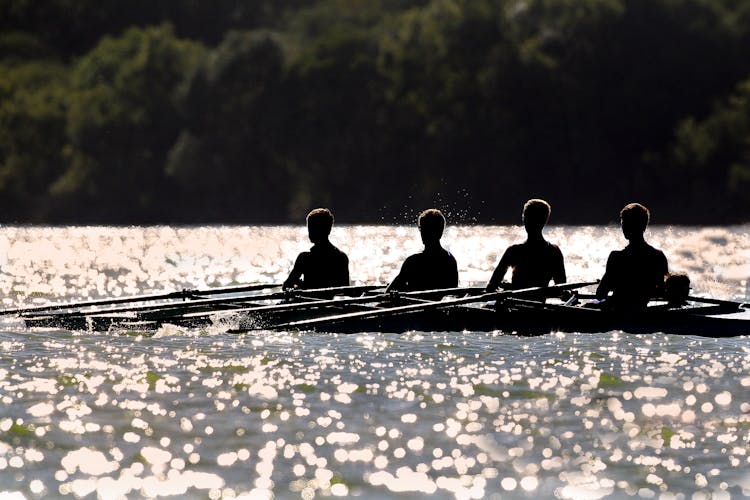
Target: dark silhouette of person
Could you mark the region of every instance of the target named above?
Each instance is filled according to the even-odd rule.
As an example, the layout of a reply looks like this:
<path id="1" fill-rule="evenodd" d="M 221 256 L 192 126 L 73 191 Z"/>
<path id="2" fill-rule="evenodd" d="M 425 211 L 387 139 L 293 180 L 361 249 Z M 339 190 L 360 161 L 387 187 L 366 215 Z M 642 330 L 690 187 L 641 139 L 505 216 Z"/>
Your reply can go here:
<path id="1" fill-rule="evenodd" d="M 542 233 L 551 213 L 551 207 L 545 200 L 537 199 L 531 199 L 526 202 L 523 209 L 522 218 L 527 234 L 527 238 L 525 242 L 508 247 L 497 266 L 486 287 L 487 291 L 496 291 L 508 270 L 513 269 L 511 282 L 512 288 L 547 287 L 552 279 L 557 284 L 567 282 L 563 256 L 559 248 L 545 239 Z"/>
<path id="2" fill-rule="evenodd" d="M 424 248 L 422 252 L 409 256 L 404 262 L 399 273 L 385 291 L 411 291 L 453 288 L 458 286 L 458 276 L 457 263 L 454 257 L 439 244 L 445 227 L 446 221 L 442 213 L 436 209 L 429 209 L 424 211 L 419 215 L 418 224 Z"/>
<path id="3" fill-rule="evenodd" d="M 313 245 L 309 251 L 300 253 L 288 278 L 281 287 L 285 290 L 297 288 L 307 289 L 349 286 L 348 258 L 346 254 L 334 246 L 328 239 L 334 222 L 333 214 L 327 208 L 318 208 L 311 211 L 306 218 L 309 238 Z"/>
<path id="4" fill-rule="evenodd" d="M 646 207 L 638 203 L 632 203 L 625 206 L 620 213 L 622 232 L 629 243 L 624 249 L 611 252 L 606 265 L 606 270 L 597 289 L 596 295 L 598 299 L 603 299 L 606 307 L 623 310 L 635 310 L 645 308 L 650 299 L 662 295 L 665 278 L 668 274 L 668 266 L 666 257 L 663 252 L 645 242 L 644 233 L 650 218 L 650 212 Z"/>
<path id="5" fill-rule="evenodd" d="M 667 301 L 667 307 L 672 308 L 678 308 L 683 306 L 688 302 L 690 291 L 690 280 L 687 274 L 683 272 L 679 273 L 669 273 L 665 279 L 664 286 L 664 297 Z"/>

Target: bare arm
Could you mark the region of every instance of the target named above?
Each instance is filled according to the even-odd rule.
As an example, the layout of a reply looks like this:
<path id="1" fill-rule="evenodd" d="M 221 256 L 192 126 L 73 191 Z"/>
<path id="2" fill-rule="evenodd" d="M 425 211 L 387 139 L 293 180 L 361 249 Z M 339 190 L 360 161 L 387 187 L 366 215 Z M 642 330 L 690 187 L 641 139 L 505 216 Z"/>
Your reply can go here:
<path id="1" fill-rule="evenodd" d="M 504 277 L 508 270 L 510 266 L 510 254 L 512 254 L 510 248 L 506 250 L 491 277 L 486 287 L 486 290 L 492 292 L 497 290 Z"/>
<path id="2" fill-rule="evenodd" d="M 452 277 L 451 281 L 453 287 L 457 287 L 458 285 L 458 274 L 457 261 L 453 260 Z"/>
<path id="3" fill-rule="evenodd" d="M 390 283 L 386 289 L 386 292 L 396 291 L 403 290 L 406 284 L 406 280 L 403 278 L 402 273 L 399 273 L 394 280 Z"/>
<path id="4" fill-rule="evenodd" d="M 340 280 L 341 286 L 350 286 L 349 263 L 348 257 L 344 254 L 343 260 L 343 264 L 341 270 Z"/>
<path id="5" fill-rule="evenodd" d="M 655 296 L 659 297 L 664 295 L 665 289 L 665 280 L 669 273 L 668 268 L 668 263 L 666 257 L 663 253 L 660 253 L 659 258 L 659 276 L 661 277 L 656 284 Z"/>
<path id="6" fill-rule="evenodd" d="M 564 258 L 561 251 L 556 247 L 555 266 L 552 278 L 555 284 L 559 284 L 566 283 L 566 273 L 564 263 Z"/>
<path id="7" fill-rule="evenodd" d="M 596 297 L 599 299 L 605 299 L 608 295 L 612 288 L 612 270 L 614 257 L 615 253 L 613 251 L 609 256 L 606 266 L 605 273 L 601 280 L 599 285 L 596 291 Z"/>
<path id="8" fill-rule="evenodd" d="M 393 281 L 387 286 L 386 292 L 394 291 L 405 290 L 408 284 L 408 280 L 409 258 L 407 258 L 402 265 L 401 269 L 399 273 Z"/>
<path id="9" fill-rule="evenodd" d="M 304 265 L 305 259 L 305 253 L 301 253 L 297 258 L 290 274 L 286 281 L 282 284 L 282 289 L 285 290 L 296 288 L 301 286 L 302 282 L 301 278 L 303 274 Z"/>

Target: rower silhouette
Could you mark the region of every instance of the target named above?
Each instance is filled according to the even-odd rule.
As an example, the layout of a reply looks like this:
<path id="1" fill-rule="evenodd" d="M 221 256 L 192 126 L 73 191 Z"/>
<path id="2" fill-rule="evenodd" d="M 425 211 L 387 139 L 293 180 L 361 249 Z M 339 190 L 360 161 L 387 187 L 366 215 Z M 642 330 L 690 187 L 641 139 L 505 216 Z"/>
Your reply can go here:
<path id="1" fill-rule="evenodd" d="M 607 261 L 605 273 L 598 287 L 596 294 L 598 299 L 604 299 L 606 306 L 616 309 L 634 310 L 646 307 L 650 299 L 662 295 L 665 278 L 668 274 L 667 260 L 663 252 L 645 242 L 644 233 L 650 218 L 650 212 L 644 205 L 632 203 L 625 206 L 620 213 L 622 233 L 630 243 L 622 250 L 612 251 Z"/>
<path id="2" fill-rule="evenodd" d="M 311 211 L 306 218 L 309 238 L 313 245 L 309 251 L 300 253 L 288 278 L 282 285 L 283 290 L 298 288 L 307 289 L 348 286 L 349 282 L 348 258 L 346 254 L 334 246 L 328 239 L 334 222 L 333 214 L 327 208 L 318 208 Z"/>
<path id="3" fill-rule="evenodd" d="M 428 209 L 419 214 L 418 225 L 425 250 L 419 253 L 411 255 L 405 260 L 399 273 L 385 291 L 408 291 L 427 290 L 458 287 L 458 276 L 457 263 L 454 257 L 440 245 L 440 239 L 443 233 L 446 222 L 442 213 L 436 209 Z"/>
<path id="4" fill-rule="evenodd" d="M 526 202 L 523 209 L 522 218 L 527 234 L 527 240 L 523 243 L 510 246 L 505 252 L 487 285 L 486 290 L 491 292 L 497 290 L 509 268 L 513 270 L 511 282 L 513 288 L 541 287 L 548 286 L 551 279 L 556 284 L 566 283 L 566 275 L 563 256 L 559 248 L 545 239 L 542 232 L 549 218 L 551 207 L 545 200 L 537 199 L 531 199 Z"/>

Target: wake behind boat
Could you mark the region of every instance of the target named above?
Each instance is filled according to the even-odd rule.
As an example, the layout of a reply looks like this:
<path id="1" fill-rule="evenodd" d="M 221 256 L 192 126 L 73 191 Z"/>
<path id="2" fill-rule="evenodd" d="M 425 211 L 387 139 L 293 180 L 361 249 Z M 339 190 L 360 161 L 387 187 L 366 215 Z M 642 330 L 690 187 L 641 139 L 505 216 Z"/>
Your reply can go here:
<path id="1" fill-rule="evenodd" d="M 597 282 L 574 283 L 485 293 L 482 287 L 462 287 L 412 292 L 385 293 L 381 285 L 352 286 L 290 291 L 272 291 L 277 285 L 251 285 L 62 304 L 53 304 L 1 311 L 3 315 L 18 315 L 30 328 L 61 328 L 86 331 L 128 331 L 151 332 L 166 324 L 198 329 L 220 324 L 236 333 L 264 330 L 309 331 L 338 333 L 428 331 L 498 331 L 523 335 L 538 335 L 556 331 L 581 332 L 600 332 L 618 330 L 633 333 L 661 332 L 716 337 L 750 335 L 750 312 L 747 304 L 716 299 L 689 297 L 686 303 L 678 307 L 671 307 L 664 301 L 651 301 L 644 310 L 626 313 L 587 307 L 585 300 L 591 296 L 581 292 Z M 561 293 L 570 295 L 567 301 L 558 298 Z"/>

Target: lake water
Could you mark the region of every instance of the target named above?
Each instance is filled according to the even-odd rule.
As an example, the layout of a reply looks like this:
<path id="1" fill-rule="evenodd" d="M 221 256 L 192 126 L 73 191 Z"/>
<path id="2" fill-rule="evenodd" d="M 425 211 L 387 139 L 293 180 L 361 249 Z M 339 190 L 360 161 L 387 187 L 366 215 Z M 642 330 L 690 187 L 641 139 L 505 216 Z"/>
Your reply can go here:
<path id="1" fill-rule="evenodd" d="M 448 498 L 735 498 L 750 495 L 750 340 L 746 337 L 718 339 L 660 334 L 635 336 L 616 331 L 587 334 L 556 333 L 527 339 L 499 332 L 477 332 L 338 335 L 276 332 L 230 335 L 219 326 L 194 331 L 165 327 L 152 336 L 27 329 L 15 318 L 0 318 L 0 498 L 127 498 L 173 496 L 207 498 L 423 497 Z M 246 283 L 283 281 L 298 251 L 309 248 L 304 227 L 121 227 L 4 227 L 0 229 L 0 287 L 4 306 Z M 695 294 L 748 301 L 750 226 L 699 228 L 653 227 L 647 238 L 668 255 L 671 270 L 689 273 Z M 405 257 L 421 248 L 416 229 L 408 227 L 355 226 L 335 228 L 331 239 L 350 255 L 352 280 L 357 283 L 388 283 Z M 443 242 L 458 258 L 461 285 L 485 284 L 505 246 L 524 238 L 519 227 L 449 227 Z M 545 234 L 564 251 L 569 281 L 600 278 L 609 251 L 625 244 L 616 227 L 550 227 Z"/>

